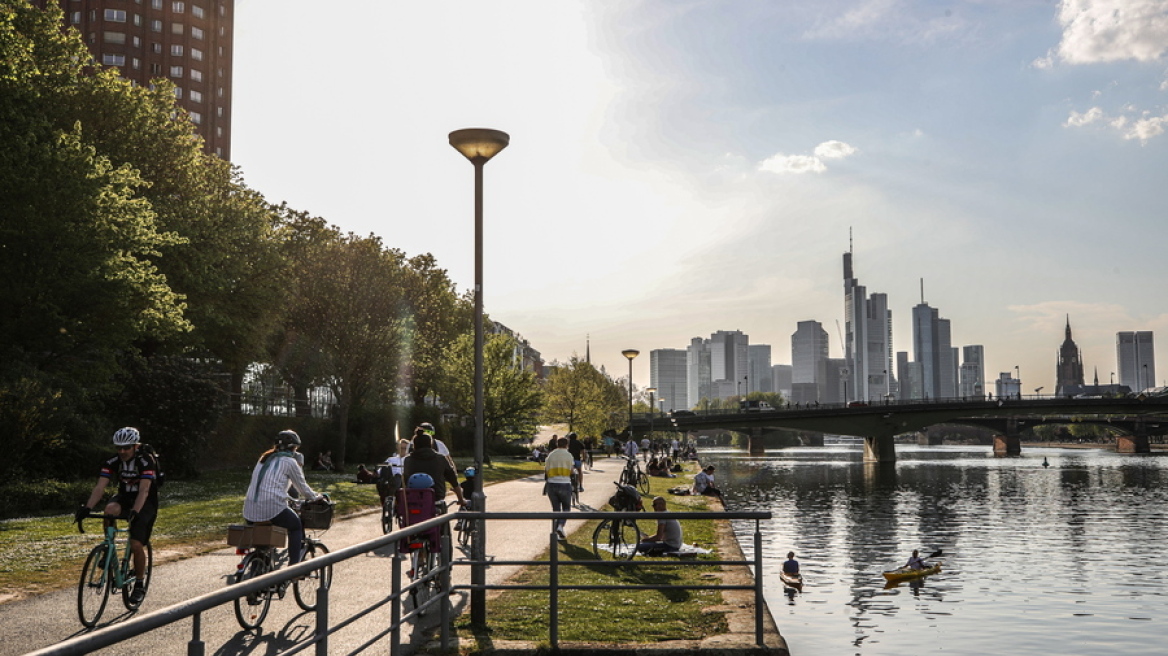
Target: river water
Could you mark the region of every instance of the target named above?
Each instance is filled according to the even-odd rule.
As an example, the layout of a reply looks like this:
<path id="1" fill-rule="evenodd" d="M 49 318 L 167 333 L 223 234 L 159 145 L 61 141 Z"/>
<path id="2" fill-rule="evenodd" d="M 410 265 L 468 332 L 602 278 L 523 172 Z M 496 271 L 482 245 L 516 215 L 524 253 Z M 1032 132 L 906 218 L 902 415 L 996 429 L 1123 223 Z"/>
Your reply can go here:
<path id="1" fill-rule="evenodd" d="M 1168 455 L 1121 455 L 1098 449 L 1025 448 L 1021 457 L 995 458 L 987 447 L 897 445 L 896 464 L 864 464 L 859 446 L 811 447 L 773 450 L 758 458 L 730 449 L 702 450 L 702 461 L 717 465 L 716 477 L 731 510 L 771 510 L 775 518 L 762 524 L 765 594 L 774 619 L 795 656 L 962 654 L 1038 655 L 1168 655 L 1168 568 L 1165 553 L 1168 523 Z M 922 581 L 886 588 L 881 572 L 902 565 L 915 548 L 925 555 L 941 549 L 943 571 Z M 788 550 L 796 552 L 806 581 L 802 594 L 784 589 L 777 575 Z M 745 552 L 753 558 L 753 521 L 735 525 Z"/>

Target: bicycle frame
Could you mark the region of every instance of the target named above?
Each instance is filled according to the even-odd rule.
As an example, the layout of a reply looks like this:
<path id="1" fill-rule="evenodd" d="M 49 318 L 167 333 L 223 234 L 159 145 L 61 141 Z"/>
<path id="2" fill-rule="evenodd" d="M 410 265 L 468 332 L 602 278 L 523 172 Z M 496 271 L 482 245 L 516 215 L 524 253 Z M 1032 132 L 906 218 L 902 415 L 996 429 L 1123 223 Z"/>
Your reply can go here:
<path id="1" fill-rule="evenodd" d="M 78 585 L 77 609 L 81 623 L 88 628 L 96 626 L 105 610 L 109 597 L 120 591 L 127 609 L 133 611 L 141 605 L 141 600 L 130 601 L 130 588 L 137 580 L 134 570 L 134 556 L 131 540 L 127 534 L 120 554 L 118 548 L 117 537 L 119 533 L 129 533 L 129 527 L 118 529 L 116 522 L 120 517 L 97 513 L 90 513 L 88 518 L 102 518 L 105 522 L 102 541 L 91 549 L 89 556 L 82 567 L 82 575 Z M 152 561 L 149 545 L 145 545 L 146 569 L 142 585 L 148 585 Z M 84 533 L 83 517 L 77 521 L 79 532 Z"/>

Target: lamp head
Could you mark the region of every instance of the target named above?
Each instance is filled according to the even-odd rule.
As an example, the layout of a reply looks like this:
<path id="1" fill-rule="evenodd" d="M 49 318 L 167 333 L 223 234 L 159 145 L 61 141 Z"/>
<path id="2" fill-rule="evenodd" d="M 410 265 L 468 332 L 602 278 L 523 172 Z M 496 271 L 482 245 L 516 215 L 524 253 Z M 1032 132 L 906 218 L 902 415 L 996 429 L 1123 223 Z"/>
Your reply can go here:
<path id="1" fill-rule="evenodd" d="M 453 131 L 449 135 L 449 143 L 469 160 L 474 163 L 484 163 L 509 145 L 509 135 L 502 131 L 484 128 L 470 128 Z"/>
<path id="2" fill-rule="evenodd" d="M 622 351 L 622 355 L 623 355 L 631 361 L 632 360 L 639 355 L 639 350 L 633 349 L 626 349 Z"/>

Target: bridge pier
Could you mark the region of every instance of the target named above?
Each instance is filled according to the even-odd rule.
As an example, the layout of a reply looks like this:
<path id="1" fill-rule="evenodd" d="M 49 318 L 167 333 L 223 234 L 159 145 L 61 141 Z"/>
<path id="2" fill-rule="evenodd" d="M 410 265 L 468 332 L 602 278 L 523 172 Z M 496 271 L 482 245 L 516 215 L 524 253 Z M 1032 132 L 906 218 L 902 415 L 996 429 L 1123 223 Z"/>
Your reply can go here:
<path id="1" fill-rule="evenodd" d="M 1128 454 L 1143 453 L 1150 453 L 1151 451 L 1145 422 L 1141 419 L 1136 421 L 1133 433 L 1129 435 L 1125 434 L 1118 435 L 1116 439 L 1116 452 Z"/>
<path id="2" fill-rule="evenodd" d="M 993 435 L 993 452 L 995 456 L 1015 456 L 1021 454 L 1020 423 L 1016 417 L 1006 418 L 1004 435 Z"/>
<path id="3" fill-rule="evenodd" d="M 763 431 L 762 427 L 752 427 L 748 436 L 748 453 L 752 456 L 762 456 L 765 452 L 765 444 L 763 438 Z"/>
<path id="4" fill-rule="evenodd" d="M 896 456 L 893 436 L 888 435 L 874 437 L 864 436 L 864 462 L 896 462 Z"/>
<path id="5" fill-rule="evenodd" d="M 927 428 L 918 432 L 918 445 L 925 446 L 930 446 L 941 445 L 943 441 L 941 436 L 932 434 Z"/>

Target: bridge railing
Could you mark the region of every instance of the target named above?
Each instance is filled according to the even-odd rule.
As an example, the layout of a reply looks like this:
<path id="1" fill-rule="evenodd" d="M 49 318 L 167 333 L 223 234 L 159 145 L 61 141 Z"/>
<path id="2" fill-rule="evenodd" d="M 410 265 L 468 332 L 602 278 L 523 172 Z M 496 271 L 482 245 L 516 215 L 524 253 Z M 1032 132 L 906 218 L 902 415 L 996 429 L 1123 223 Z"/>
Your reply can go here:
<path id="1" fill-rule="evenodd" d="M 491 512 L 461 512 L 444 515 L 254 578 L 82 635 L 33 652 L 25 656 L 63 656 L 82 655 L 129 640 L 146 632 L 190 618 L 191 630 L 186 656 L 204 656 L 207 648 L 202 638 L 202 616 L 208 611 L 234 602 L 238 598 L 290 581 L 326 567 L 334 567 L 331 583 L 345 576 L 338 566 L 350 559 L 384 548 L 391 549 L 389 587 L 385 597 L 335 623 L 330 616 L 330 586 L 319 587 L 311 637 L 280 653 L 290 655 L 312 648 L 317 656 L 328 656 L 330 636 L 389 604 L 389 617 L 384 629 L 367 639 L 353 652 L 361 652 L 389 636 L 389 654 L 401 654 L 402 630 L 433 606 L 437 606 L 442 648 L 452 649 L 450 631 L 452 610 L 447 594 L 434 595 L 424 605 L 403 613 L 403 597 L 426 580 L 403 581 L 402 560 L 396 557 L 399 540 L 459 520 L 485 522 L 485 528 L 498 521 L 519 520 L 549 522 L 556 519 L 619 519 L 754 520 L 753 560 L 653 560 L 645 558 L 616 562 L 609 560 L 560 560 L 556 534 L 549 533 L 550 560 L 506 561 L 487 556 L 482 562 L 464 558 L 453 561 L 448 529 L 444 534 L 439 567 L 429 575 L 440 579 L 442 590 L 471 590 L 546 589 L 549 594 L 549 641 L 554 649 L 559 643 L 559 592 L 563 590 L 627 590 L 631 589 L 748 590 L 754 592 L 756 644 L 764 646 L 764 613 L 761 520 L 772 518 L 769 512 Z M 633 567 L 679 566 L 750 566 L 755 571 L 752 585 L 713 584 L 696 586 L 656 585 L 561 585 L 558 571 L 564 566 L 603 566 Z M 451 585 L 452 566 L 498 565 L 549 567 L 550 577 L 547 586 L 514 584 Z M 603 640 L 604 627 L 598 626 L 596 640 Z"/>

